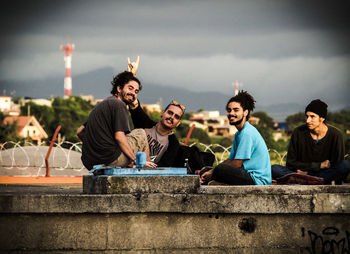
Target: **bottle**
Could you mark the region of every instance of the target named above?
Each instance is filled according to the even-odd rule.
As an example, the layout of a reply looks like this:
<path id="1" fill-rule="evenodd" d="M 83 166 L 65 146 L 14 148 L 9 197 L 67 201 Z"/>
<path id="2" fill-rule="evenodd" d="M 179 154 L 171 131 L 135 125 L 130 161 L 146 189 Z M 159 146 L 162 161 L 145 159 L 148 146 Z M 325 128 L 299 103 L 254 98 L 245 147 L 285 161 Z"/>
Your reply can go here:
<path id="1" fill-rule="evenodd" d="M 189 164 L 188 159 L 187 157 L 185 160 L 184 167 L 187 168 L 187 174 L 192 174 L 192 171 Z"/>

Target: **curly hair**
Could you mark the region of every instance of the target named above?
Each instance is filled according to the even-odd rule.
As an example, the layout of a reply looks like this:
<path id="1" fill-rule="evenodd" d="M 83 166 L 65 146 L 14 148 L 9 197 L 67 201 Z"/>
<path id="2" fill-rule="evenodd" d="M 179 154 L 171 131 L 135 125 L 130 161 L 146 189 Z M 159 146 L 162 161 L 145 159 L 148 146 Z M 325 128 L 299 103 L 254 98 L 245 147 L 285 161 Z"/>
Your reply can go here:
<path id="1" fill-rule="evenodd" d="M 250 117 L 250 112 L 254 110 L 255 106 L 255 101 L 252 95 L 251 95 L 246 91 L 241 90 L 238 94 L 230 99 L 229 100 L 226 105 L 226 110 L 228 110 L 228 107 L 229 103 L 234 102 L 238 102 L 242 106 L 243 110 L 248 110 L 248 116 L 247 114 L 246 119 L 247 121 Z"/>
<path id="2" fill-rule="evenodd" d="M 139 84 L 139 88 L 140 92 L 142 88 L 141 82 L 135 77 L 134 77 L 132 73 L 127 71 L 125 71 L 116 75 L 111 82 L 112 87 L 111 94 L 113 95 L 118 94 L 117 86 L 118 88 L 118 86 L 122 89 L 124 88 L 125 84 L 126 84 L 131 81 L 134 81 L 138 83 Z"/>

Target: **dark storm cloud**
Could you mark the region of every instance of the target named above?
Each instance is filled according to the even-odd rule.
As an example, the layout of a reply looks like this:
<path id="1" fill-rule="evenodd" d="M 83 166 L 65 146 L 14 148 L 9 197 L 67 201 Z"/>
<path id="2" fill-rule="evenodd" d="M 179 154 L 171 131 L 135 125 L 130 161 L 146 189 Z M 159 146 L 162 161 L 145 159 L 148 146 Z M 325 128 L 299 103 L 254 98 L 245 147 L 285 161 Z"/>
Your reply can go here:
<path id="1" fill-rule="evenodd" d="M 118 46 L 119 51 L 130 51 L 130 48 L 136 48 L 146 54 L 152 54 L 178 56 L 209 56 L 219 54 L 230 54 L 240 57 L 255 57 L 270 58 L 287 57 L 295 55 L 316 56 L 326 56 L 348 54 L 350 49 L 346 45 L 350 45 L 349 32 L 349 17 L 346 12 L 348 6 L 346 0 L 335 3 L 316 1 L 242 1 L 150 1 L 13 1 L 2 11 L 7 22 L 1 25 L 8 37 L 2 41 L 5 48 L 10 49 L 15 40 L 20 40 L 17 35 L 24 34 L 33 34 L 45 36 L 51 35 L 67 39 L 67 35 L 76 41 L 80 41 L 81 50 L 91 51 L 98 44 L 100 52 L 109 52 Z M 50 50 L 43 45 L 42 51 Z M 19 50 L 23 50 L 23 46 L 19 45 Z"/>
<path id="2" fill-rule="evenodd" d="M 252 91 L 260 103 L 295 101 L 303 103 L 314 96 L 322 96 L 341 106 L 348 103 L 345 94 L 349 93 L 348 71 L 350 67 L 350 29 L 349 1 L 238 0 L 230 1 L 94 1 L 37 1 L 5 1 L 1 9 L 1 27 L 0 74 L 3 79 L 35 79 L 43 77 L 63 75 L 63 55 L 57 47 L 68 40 L 76 44 L 76 49 L 73 55 L 73 71 L 74 75 L 90 71 L 110 65 L 117 71 L 125 68 L 126 57 L 141 55 L 140 76 L 152 83 L 203 91 L 214 90 L 228 93 L 232 91 L 232 82 L 237 79 L 244 84 L 243 88 Z"/>

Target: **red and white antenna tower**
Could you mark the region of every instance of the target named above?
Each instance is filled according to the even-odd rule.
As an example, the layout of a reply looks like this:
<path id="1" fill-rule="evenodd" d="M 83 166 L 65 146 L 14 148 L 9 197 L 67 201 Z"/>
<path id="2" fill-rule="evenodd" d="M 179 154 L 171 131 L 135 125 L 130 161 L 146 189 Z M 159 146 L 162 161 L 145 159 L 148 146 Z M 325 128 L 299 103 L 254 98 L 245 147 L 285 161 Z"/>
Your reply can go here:
<path id="1" fill-rule="evenodd" d="M 72 85 L 71 70 L 72 52 L 74 51 L 75 45 L 68 42 L 67 41 L 66 45 L 62 45 L 61 44 L 60 49 L 65 52 L 64 59 L 65 65 L 65 69 L 64 88 L 64 98 L 67 98 L 72 95 Z"/>

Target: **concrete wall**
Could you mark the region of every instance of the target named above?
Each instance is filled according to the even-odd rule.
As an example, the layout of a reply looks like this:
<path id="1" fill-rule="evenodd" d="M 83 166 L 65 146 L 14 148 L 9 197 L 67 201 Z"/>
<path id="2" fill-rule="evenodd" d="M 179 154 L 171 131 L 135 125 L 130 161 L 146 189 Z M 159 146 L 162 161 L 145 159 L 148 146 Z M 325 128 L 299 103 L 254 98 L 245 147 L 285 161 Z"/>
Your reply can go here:
<path id="1" fill-rule="evenodd" d="M 72 193 L 58 194 L 42 194 L 6 193 L 0 194 L 0 253 L 24 253 L 143 253 L 350 253 L 350 186 L 285 186 L 211 187 L 199 187 L 198 194 L 188 194 L 155 193 L 149 194 L 120 194 L 92 195 Z"/>

